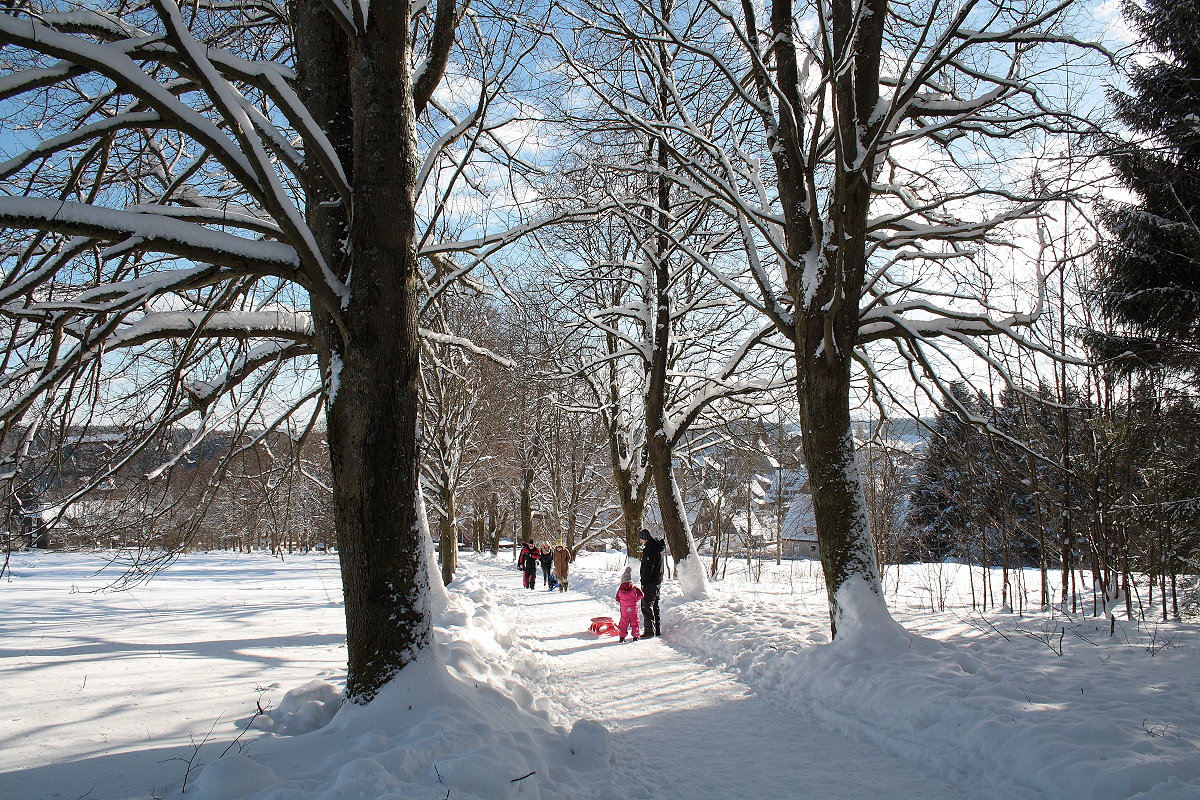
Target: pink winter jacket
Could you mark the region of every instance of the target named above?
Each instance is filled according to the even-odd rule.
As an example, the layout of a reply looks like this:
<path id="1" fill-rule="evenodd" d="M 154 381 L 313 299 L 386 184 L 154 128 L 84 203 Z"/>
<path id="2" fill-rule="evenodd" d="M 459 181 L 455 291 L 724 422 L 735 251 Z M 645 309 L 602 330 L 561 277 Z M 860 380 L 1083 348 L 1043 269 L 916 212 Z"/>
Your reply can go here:
<path id="1" fill-rule="evenodd" d="M 627 581 L 622 583 L 616 593 L 615 598 L 622 609 L 631 609 L 636 610 L 644 594 L 641 589 Z"/>

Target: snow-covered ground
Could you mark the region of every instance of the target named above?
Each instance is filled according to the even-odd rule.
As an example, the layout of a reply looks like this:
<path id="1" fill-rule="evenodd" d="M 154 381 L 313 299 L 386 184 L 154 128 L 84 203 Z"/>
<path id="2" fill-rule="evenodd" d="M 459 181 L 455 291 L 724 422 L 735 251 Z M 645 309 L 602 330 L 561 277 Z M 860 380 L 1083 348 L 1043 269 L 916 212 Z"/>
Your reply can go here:
<path id="1" fill-rule="evenodd" d="M 338 708 L 338 690 L 345 672 L 336 556 L 189 555 L 147 585 L 109 593 L 101 556 L 76 554 L 18 553 L 0 587 L 0 794 L 4 800 L 190 798 L 495 800 L 505 798 L 724 800 L 732 797 L 825 798 L 1200 798 L 1200 627 L 1191 623 L 1133 623 L 1062 614 L 970 614 L 968 571 L 952 565 L 915 565 L 889 574 L 889 605 L 910 634 L 899 638 L 843 637 L 830 645 L 819 573 L 809 561 L 765 565 L 754 582 L 736 562 L 703 600 L 683 601 L 672 581 L 664 585 L 664 638 L 622 644 L 585 632 L 592 616 L 616 614 L 611 597 L 625 559 L 620 553 L 581 555 L 566 593 L 522 590 L 510 557 L 464 555 L 433 657 L 407 670 L 370 706 Z"/>

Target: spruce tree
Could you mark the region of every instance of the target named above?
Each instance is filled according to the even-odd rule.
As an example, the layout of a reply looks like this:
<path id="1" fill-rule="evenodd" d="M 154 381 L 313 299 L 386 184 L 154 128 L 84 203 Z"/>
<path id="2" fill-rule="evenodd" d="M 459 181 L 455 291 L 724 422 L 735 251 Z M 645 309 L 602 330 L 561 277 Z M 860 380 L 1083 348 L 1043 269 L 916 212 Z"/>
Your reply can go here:
<path id="1" fill-rule="evenodd" d="M 1099 262 L 1100 305 L 1113 322 L 1116 331 L 1091 337 L 1091 343 L 1100 355 L 1114 359 L 1117 366 L 1134 371 L 1164 370 L 1194 376 L 1200 373 L 1200 215 L 1200 4 L 1175 0 L 1144 0 L 1144 5 L 1126 1 L 1123 12 L 1142 36 L 1143 47 L 1153 56 L 1130 69 L 1128 92 L 1110 91 L 1109 99 L 1117 119 L 1135 135 L 1128 140 L 1109 137 L 1106 150 L 1118 178 L 1141 199 L 1135 204 L 1111 204 L 1102 209 L 1101 220 L 1111 235 L 1101 250 Z"/>
<path id="2" fill-rule="evenodd" d="M 970 550 L 969 532 L 975 528 L 980 501 L 977 491 L 986 481 L 980 474 L 985 448 L 979 426 L 962 418 L 954 405 L 977 419 L 991 414 L 985 398 L 957 381 L 949 387 L 953 398 L 934 420 L 928 445 L 917 467 L 917 474 L 908 504 L 908 521 L 914 531 L 919 558 L 941 560 L 950 556 L 966 557 Z"/>

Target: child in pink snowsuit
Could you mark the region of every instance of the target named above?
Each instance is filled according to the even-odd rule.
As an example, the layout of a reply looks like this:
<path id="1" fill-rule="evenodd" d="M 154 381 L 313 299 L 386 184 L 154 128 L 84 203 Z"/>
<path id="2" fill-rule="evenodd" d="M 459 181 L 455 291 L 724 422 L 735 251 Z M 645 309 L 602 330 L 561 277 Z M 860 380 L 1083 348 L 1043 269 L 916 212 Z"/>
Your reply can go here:
<path id="1" fill-rule="evenodd" d="M 640 629 L 638 610 L 639 604 L 644 595 L 641 589 L 634 585 L 631 580 L 632 576 L 630 567 L 626 567 L 621 578 L 621 583 L 616 593 L 615 597 L 620 607 L 620 619 L 618 625 L 619 641 L 624 642 L 628 631 L 632 627 L 632 638 L 635 642 L 639 639 Z"/>

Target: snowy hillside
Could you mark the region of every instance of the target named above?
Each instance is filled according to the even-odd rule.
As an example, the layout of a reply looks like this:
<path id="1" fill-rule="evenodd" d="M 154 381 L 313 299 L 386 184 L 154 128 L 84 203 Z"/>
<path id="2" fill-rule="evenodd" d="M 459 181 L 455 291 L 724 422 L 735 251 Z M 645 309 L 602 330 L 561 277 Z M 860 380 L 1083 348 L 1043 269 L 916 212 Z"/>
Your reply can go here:
<path id="1" fill-rule="evenodd" d="M 1072 616 L 969 613 L 965 573 L 953 565 L 917 565 L 889 577 L 890 605 L 909 635 L 867 630 L 828 644 L 823 593 L 811 562 L 765 564 L 759 582 L 747 581 L 734 563 L 709 600 L 683 603 L 671 581 L 664 588 L 664 637 L 623 644 L 585 632 L 592 616 L 615 615 L 611 597 L 623 554 L 581 555 L 566 593 L 523 590 L 509 558 L 467 555 L 439 631 L 438 656 L 408 670 L 370 706 L 338 708 L 344 655 L 336 560 L 323 555 L 277 560 L 258 555 L 191 555 L 143 588 L 107 593 L 99 557 L 62 554 L 19 554 L 1 588 L 0 699 L 6 711 L 0 755 L 0 798 L 162 798 L 428 798 L 466 800 L 504 798 L 873 798 L 1190 798 L 1200 796 L 1200 641 L 1195 624 L 1130 624 Z M 948 611 L 930 612 L 930 600 L 946 599 Z"/>

